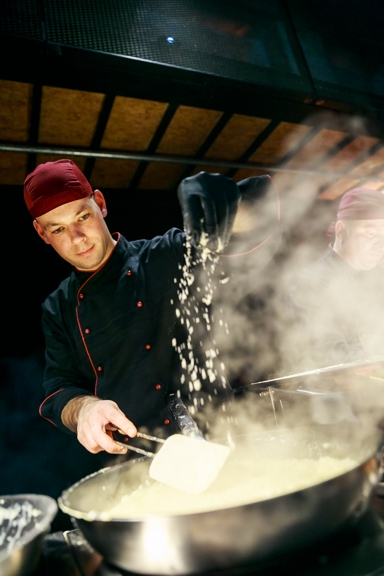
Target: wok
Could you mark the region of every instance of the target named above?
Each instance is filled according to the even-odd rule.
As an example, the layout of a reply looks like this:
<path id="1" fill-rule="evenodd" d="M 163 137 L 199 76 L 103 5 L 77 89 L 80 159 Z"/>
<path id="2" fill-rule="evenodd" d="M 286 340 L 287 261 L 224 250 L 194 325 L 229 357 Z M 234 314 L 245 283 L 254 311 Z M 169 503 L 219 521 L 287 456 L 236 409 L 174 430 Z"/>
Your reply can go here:
<path id="1" fill-rule="evenodd" d="M 5 576 L 25 576 L 32 573 L 39 561 L 41 554 L 43 539 L 57 513 L 57 505 L 54 499 L 48 496 L 36 494 L 22 494 L 18 495 L 12 495 L 0 496 L 0 506 L 13 509 L 28 506 L 28 511 L 33 508 L 41 512 L 34 519 L 28 514 L 18 514 L 15 519 L 10 522 L 0 519 L 0 575 Z M 9 541 L 3 538 L 6 531 Z"/>
<path id="2" fill-rule="evenodd" d="M 309 429 L 281 430 L 242 437 L 252 459 L 252 448 L 264 457 L 283 458 L 294 453 L 295 457 L 319 457 L 325 455 L 337 457 L 352 456 L 358 463 L 355 468 L 332 479 L 286 495 L 235 507 L 191 514 L 160 516 L 145 516 L 127 520 L 103 518 L 103 512 L 113 505 L 127 490 L 134 490 L 148 473 L 149 459 L 143 458 L 101 470 L 83 479 L 62 493 L 58 504 L 64 512 L 72 516 L 87 540 L 110 563 L 128 571 L 150 574 L 189 574 L 207 570 L 233 567 L 264 560 L 293 551 L 327 536 L 346 523 L 360 517 L 367 508 L 372 490 L 378 479 L 379 456 L 378 449 L 381 444 L 381 432 L 373 430 L 356 440 L 356 432 L 361 433 L 361 426 L 344 422 L 335 426 L 313 426 Z"/>

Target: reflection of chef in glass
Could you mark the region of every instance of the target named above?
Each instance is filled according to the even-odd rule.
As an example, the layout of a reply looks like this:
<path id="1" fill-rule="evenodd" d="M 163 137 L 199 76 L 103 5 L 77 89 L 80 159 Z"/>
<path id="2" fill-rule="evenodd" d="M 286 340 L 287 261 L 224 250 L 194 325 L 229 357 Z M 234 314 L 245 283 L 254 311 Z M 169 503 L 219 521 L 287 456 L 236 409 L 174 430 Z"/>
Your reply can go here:
<path id="1" fill-rule="evenodd" d="M 193 402 L 193 391 L 187 381 L 184 390 L 180 384 L 180 359 L 172 344 L 174 339 L 183 337 L 183 328 L 176 322 L 175 303 L 184 263 L 186 234 L 175 228 L 154 239 L 129 242 L 120 234 L 111 234 L 105 223 L 107 212 L 105 198 L 99 190 L 93 190 L 82 172 L 68 159 L 39 165 L 25 180 L 24 197 L 36 231 L 46 244 L 51 245 L 61 257 L 73 266 L 72 274 L 43 303 L 43 326 L 46 342 L 46 364 L 44 382 L 46 397 L 40 409 L 41 415 L 64 431 L 76 432 L 79 440 L 92 454 L 104 450 L 111 453 L 126 452 L 112 440 L 112 430 L 119 429 L 129 436 L 135 436 L 137 427 L 146 427 L 165 437 L 174 431 L 174 420 L 169 407 L 170 395 L 178 391 L 186 402 Z M 234 181 L 220 174 L 201 173 L 181 181 L 178 192 L 186 231 L 194 250 L 200 251 L 203 235 L 205 247 L 218 252 L 228 244 L 242 193 Z M 230 397 L 230 389 L 224 387 L 221 377 L 213 380 L 201 374 L 201 388 L 221 403 Z"/>
<path id="2" fill-rule="evenodd" d="M 304 348 L 301 359 L 297 354 L 298 367 L 312 367 L 329 365 L 367 358 L 372 356 L 384 354 L 384 340 L 380 335 L 382 330 L 379 324 L 383 315 L 382 274 L 378 265 L 384 256 L 384 195 L 378 191 L 361 188 L 356 188 L 346 193 L 340 202 L 336 223 L 331 225 L 328 234 L 335 236 L 325 254 L 318 260 L 305 268 L 293 284 L 290 291 L 290 299 L 300 330 L 299 341 L 310 341 L 310 351 Z"/>

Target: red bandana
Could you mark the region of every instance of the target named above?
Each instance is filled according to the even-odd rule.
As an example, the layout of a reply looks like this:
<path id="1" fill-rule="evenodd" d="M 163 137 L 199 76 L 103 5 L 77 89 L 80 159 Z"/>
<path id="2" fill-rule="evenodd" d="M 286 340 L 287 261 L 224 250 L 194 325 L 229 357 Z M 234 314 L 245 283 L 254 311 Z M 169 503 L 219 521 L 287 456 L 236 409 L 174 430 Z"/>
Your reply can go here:
<path id="1" fill-rule="evenodd" d="M 30 174 L 26 178 L 24 184 L 24 197 L 28 210 L 34 219 L 62 205 L 91 195 L 93 192 L 90 184 L 78 167 L 70 160 L 66 159 L 62 159 L 54 162 L 49 162 L 40 165 Z"/>
<path id="2" fill-rule="evenodd" d="M 378 191 L 360 187 L 347 191 L 341 199 L 337 215 L 337 220 L 369 220 L 384 219 L 384 194 Z M 335 222 L 333 222 L 330 226 L 327 232 L 327 236 L 331 236 L 334 234 Z"/>
<path id="3" fill-rule="evenodd" d="M 361 220 L 384 219 L 384 194 L 378 191 L 360 187 L 351 190 L 345 193 L 340 201 L 339 208 L 337 215 L 337 220 Z"/>

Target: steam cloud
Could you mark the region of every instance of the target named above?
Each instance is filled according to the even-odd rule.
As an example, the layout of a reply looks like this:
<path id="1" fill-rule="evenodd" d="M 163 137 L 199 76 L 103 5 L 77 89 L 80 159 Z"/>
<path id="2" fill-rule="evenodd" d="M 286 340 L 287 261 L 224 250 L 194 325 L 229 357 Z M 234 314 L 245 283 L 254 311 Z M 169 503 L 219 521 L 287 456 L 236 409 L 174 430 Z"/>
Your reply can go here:
<path id="1" fill-rule="evenodd" d="M 362 145 L 358 137 L 367 132 L 362 119 L 353 117 L 348 122 L 330 114 L 323 123 L 316 118 L 309 118 L 303 123 L 313 128 L 315 136 L 294 156 L 302 136 L 293 132 L 288 139 L 281 143 L 281 157 L 291 158 L 285 165 L 316 171 L 324 170 L 322 175 L 295 174 L 280 172 L 273 177 L 273 184 L 279 195 L 281 206 L 281 222 L 276 221 L 276 197 L 272 191 L 256 202 L 252 214 L 258 225 L 258 233 L 253 239 L 247 234 L 233 236 L 233 253 L 238 254 L 246 252 L 253 246 L 262 244 L 259 249 L 248 255 L 228 258 L 220 258 L 215 270 L 215 289 L 212 301 L 212 329 L 210 337 L 219 352 L 219 359 L 225 366 L 227 376 L 232 386 L 242 386 L 258 381 L 337 363 L 330 358 L 317 365 L 311 340 L 303 337 L 302 327 L 293 313 L 289 296 L 293 283 L 302 269 L 325 253 L 330 239 L 325 236 L 329 226 L 335 218 L 341 194 L 358 185 L 365 185 L 356 173 L 349 175 L 347 170 Z M 312 377 L 289 386 L 282 385 L 261 397 L 257 391 L 247 392 L 237 400 L 223 420 L 222 413 L 209 433 L 210 437 L 226 437 L 232 428 L 241 434 L 287 426 L 322 424 L 330 425 L 330 441 L 334 440 L 332 424 L 343 422 L 355 423 L 361 438 L 371 433 L 372 429 L 381 424 L 384 386 L 380 371 L 373 375 L 349 374 Z M 337 134 L 340 143 L 346 136 L 354 136 L 355 140 L 348 157 L 348 146 L 338 166 L 334 161 L 330 163 L 326 153 L 333 148 Z M 376 302 L 379 313 L 383 301 L 381 280 L 384 276 L 377 268 L 367 279 L 373 306 Z M 341 300 L 350 296 L 339 292 L 336 284 L 334 294 L 328 294 L 328 320 L 331 324 L 338 314 Z M 380 339 L 376 338 L 374 353 L 368 349 L 349 361 L 380 354 Z M 319 199 L 319 190 L 333 190 L 335 203 Z M 300 386 L 318 392 L 319 395 L 289 394 Z M 367 298 L 366 291 L 357 295 L 356 306 Z M 331 171 L 345 172 L 346 176 L 342 180 Z M 364 161 L 369 152 L 359 154 L 359 164 Z M 328 129 L 333 123 L 334 131 Z M 334 186 L 338 181 L 339 191 Z"/>

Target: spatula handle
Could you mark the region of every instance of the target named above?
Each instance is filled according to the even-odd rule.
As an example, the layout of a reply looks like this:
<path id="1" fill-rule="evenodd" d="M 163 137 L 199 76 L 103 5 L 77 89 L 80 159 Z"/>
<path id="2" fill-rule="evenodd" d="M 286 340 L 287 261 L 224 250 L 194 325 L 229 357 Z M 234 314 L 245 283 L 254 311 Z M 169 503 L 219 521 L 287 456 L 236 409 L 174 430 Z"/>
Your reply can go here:
<path id="1" fill-rule="evenodd" d="M 165 441 L 165 440 L 148 434 L 140 432 L 137 432 L 136 436 L 141 438 L 157 442 L 158 443 L 164 443 Z"/>
<path id="2" fill-rule="evenodd" d="M 125 443 L 119 442 L 115 440 L 115 443 L 120 446 L 122 446 L 128 449 L 148 457 L 153 457 L 156 455 L 152 452 L 150 452 Z"/>
<path id="3" fill-rule="evenodd" d="M 169 407 L 172 413 L 173 414 L 182 434 L 190 437 L 199 439 L 204 440 L 204 438 L 198 427 L 196 423 L 191 416 L 183 402 L 179 398 L 175 398 L 170 402 Z"/>

